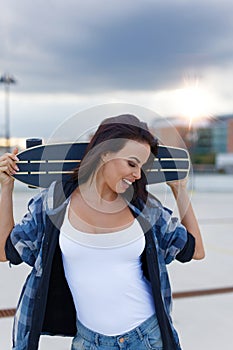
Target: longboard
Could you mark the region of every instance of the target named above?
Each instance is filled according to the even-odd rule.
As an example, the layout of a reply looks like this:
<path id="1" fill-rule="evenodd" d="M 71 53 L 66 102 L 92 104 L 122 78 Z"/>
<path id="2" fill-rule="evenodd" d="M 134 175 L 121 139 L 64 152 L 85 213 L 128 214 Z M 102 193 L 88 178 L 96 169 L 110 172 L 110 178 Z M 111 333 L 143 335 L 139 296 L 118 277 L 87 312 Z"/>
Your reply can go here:
<path id="1" fill-rule="evenodd" d="M 48 144 L 31 147 L 17 154 L 19 160 L 17 163 L 19 170 L 14 176 L 14 178 L 30 186 L 46 188 L 55 180 L 66 180 L 71 177 L 74 169 L 81 161 L 84 155 L 88 142 L 78 142 L 76 143 L 66 143 Z M 148 184 L 160 183 L 183 179 L 188 176 L 190 168 L 190 159 L 187 150 L 180 148 L 160 145 L 158 148 L 158 155 L 154 160 L 152 168 L 146 173 Z"/>

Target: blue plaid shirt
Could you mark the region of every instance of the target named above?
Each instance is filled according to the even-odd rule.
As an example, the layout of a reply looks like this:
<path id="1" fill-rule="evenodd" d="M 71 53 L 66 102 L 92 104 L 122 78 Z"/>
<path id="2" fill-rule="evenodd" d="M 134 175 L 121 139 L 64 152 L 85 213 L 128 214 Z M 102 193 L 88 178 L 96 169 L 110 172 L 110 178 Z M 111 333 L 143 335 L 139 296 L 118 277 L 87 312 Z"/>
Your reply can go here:
<path id="1" fill-rule="evenodd" d="M 30 200 L 28 207 L 28 212 L 20 223 L 16 224 L 10 235 L 6 249 L 6 254 L 9 261 L 13 264 L 24 262 L 33 267 L 26 281 L 21 294 L 17 308 L 14 321 L 13 338 L 13 350 L 32 350 L 28 348 L 28 341 L 31 328 L 36 292 L 38 288 L 44 267 L 42 263 L 43 247 L 43 241 L 46 229 L 46 216 L 58 212 L 64 208 L 68 202 L 68 198 L 62 205 L 53 210 L 53 200 L 54 184 L 52 184 L 49 189 L 43 191 Z M 177 349 L 180 349 L 177 333 L 173 327 L 170 315 L 172 303 L 171 290 L 166 265 L 172 262 L 185 246 L 187 241 L 187 231 L 177 218 L 172 217 L 172 212 L 168 209 L 163 207 L 158 200 L 150 196 L 147 204 L 142 211 L 130 204 L 128 205 L 135 214 L 141 215 L 150 223 L 153 233 L 153 237 L 157 250 L 160 276 L 161 286 L 161 293 L 167 315 L 171 323 L 174 336 L 177 345 Z M 191 260 L 192 256 L 186 260 Z"/>

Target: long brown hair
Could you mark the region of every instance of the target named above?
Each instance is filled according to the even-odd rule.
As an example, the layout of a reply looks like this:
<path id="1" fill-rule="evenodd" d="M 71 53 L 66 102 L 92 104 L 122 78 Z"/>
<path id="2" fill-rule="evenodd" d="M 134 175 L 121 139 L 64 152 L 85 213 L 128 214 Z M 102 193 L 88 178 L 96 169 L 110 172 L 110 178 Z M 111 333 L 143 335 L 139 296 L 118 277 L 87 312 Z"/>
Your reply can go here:
<path id="1" fill-rule="evenodd" d="M 157 150 L 158 142 L 150 132 L 146 123 L 139 120 L 136 116 L 129 114 L 124 114 L 118 116 L 105 119 L 99 126 L 86 149 L 85 154 L 79 166 L 75 170 L 73 179 L 79 183 L 79 185 L 86 182 L 94 173 L 100 163 L 101 157 L 104 153 L 111 152 L 117 152 L 123 148 L 128 140 L 132 140 L 149 144 L 151 149 L 151 153 L 147 162 L 143 167 L 141 173 L 141 178 L 134 182 L 134 183 L 123 195 L 132 202 L 138 197 L 142 199 L 145 203 L 147 198 L 147 192 L 146 187 L 147 183 L 145 171 L 149 168 L 154 158 L 157 154 Z"/>

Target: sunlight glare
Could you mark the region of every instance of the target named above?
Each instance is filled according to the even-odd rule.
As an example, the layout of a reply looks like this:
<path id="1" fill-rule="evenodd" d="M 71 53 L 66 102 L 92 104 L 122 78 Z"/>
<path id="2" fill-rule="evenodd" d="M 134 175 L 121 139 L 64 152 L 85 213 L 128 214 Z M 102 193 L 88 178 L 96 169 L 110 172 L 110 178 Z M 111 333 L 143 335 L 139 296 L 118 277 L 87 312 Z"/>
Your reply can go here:
<path id="1" fill-rule="evenodd" d="M 207 92 L 203 89 L 199 87 L 198 80 L 194 83 L 190 84 L 187 83 L 185 87 L 175 91 L 177 107 L 181 116 L 189 120 L 189 128 L 191 128 L 192 124 L 197 121 L 209 115 L 208 111 L 209 99 Z"/>

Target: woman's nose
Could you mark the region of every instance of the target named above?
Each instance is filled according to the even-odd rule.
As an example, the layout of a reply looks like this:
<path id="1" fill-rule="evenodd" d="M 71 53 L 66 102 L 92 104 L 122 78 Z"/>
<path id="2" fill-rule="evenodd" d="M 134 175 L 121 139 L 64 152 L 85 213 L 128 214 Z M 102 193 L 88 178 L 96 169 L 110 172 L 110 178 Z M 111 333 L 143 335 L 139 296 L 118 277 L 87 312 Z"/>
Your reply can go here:
<path id="1" fill-rule="evenodd" d="M 134 169 L 133 174 L 134 178 L 138 180 L 139 179 L 141 178 L 141 168 L 137 167 L 138 168 Z"/>

